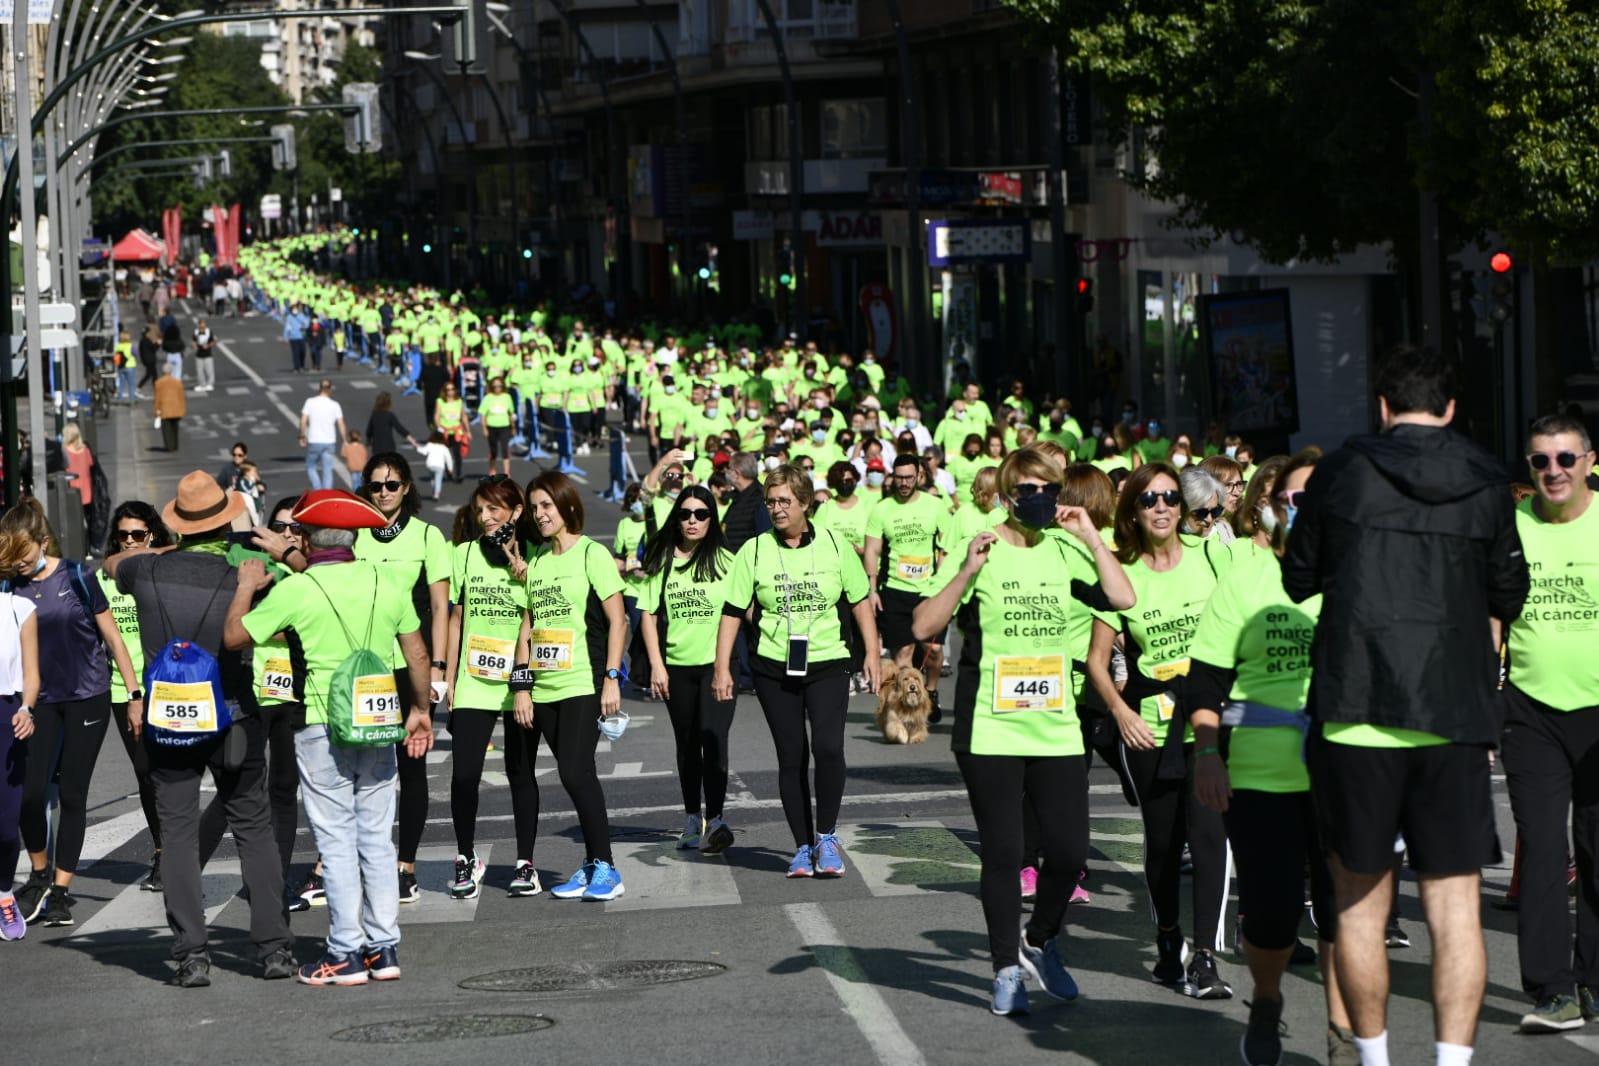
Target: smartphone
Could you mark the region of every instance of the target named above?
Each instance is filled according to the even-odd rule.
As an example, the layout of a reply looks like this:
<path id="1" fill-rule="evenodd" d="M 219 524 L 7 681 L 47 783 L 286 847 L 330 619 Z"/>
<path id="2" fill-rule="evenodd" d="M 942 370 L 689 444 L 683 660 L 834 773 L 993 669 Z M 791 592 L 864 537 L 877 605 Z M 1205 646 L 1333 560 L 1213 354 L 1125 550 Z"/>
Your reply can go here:
<path id="1" fill-rule="evenodd" d="M 786 666 L 786 675 L 802 677 L 806 675 L 808 667 L 808 635 L 789 635 L 787 647 Z"/>
<path id="2" fill-rule="evenodd" d="M 691 450 L 685 449 L 681 460 L 685 463 L 693 463 L 696 454 Z"/>

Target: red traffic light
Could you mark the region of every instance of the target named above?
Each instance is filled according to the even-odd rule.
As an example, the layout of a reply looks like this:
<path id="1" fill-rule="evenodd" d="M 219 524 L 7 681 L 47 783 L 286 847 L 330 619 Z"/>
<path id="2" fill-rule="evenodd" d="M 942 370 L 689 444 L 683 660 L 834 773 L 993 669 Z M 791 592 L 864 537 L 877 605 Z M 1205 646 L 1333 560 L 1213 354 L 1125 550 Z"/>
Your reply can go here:
<path id="1" fill-rule="evenodd" d="M 1490 259 L 1490 266 L 1493 272 L 1503 274 L 1510 272 L 1514 265 L 1513 260 L 1509 253 L 1501 251 L 1493 254 Z"/>
<path id="2" fill-rule="evenodd" d="M 1085 278 L 1079 278 L 1077 282 L 1077 291 L 1079 295 L 1086 295 L 1092 290 L 1092 280 Z"/>

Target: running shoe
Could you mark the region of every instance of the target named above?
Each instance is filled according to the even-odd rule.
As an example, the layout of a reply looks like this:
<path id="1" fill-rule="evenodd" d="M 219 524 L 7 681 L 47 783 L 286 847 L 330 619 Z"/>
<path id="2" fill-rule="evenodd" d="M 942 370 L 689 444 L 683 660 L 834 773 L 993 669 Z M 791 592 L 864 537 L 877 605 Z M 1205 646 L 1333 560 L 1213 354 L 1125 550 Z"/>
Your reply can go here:
<path id="1" fill-rule="evenodd" d="M 1577 990 L 1579 1001 L 1584 1019 L 1589 1022 L 1599 1019 L 1599 993 L 1589 986 L 1579 985 Z"/>
<path id="2" fill-rule="evenodd" d="M 480 886 L 486 870 L 485 864 L 474 853 L 470 860 L 464 855 L 458 853 L 455 859 L 453 879 L 449 890 L 452 898 L 462 900 L 478 898 L 480 891 Z"/>
<path id="3" fill-rule="evenodd" d="M 1258 997 L 1249 1003 L 1249 1019 L 1245 1034 L 1241 1040 L 1240 1049 L 1244 1063 L 1248 1066 L 1280 1066 L 1283 1056 L 1281 1015 L 1283 1008 L 1283 1000 L 1268 1000 Z"/>
<path id="4" fill-rule="evenodd" d="M 1018 964 L 1001 969 L 996 973 L 993 982 L 990 1012 L 998 1016 L 1009 1016 L 1024 1015 L 1028 1013 L 1028 998 L 1022 970 Z"/>
<path id="5" fill-rule="evenodd" d="M 582 898 L 588 887 L 591 879 L 593 868 L 593 864 L 585 864 L 576 871 L 568 881 L 552 889 L 551 893 L 555 898 L 562 899 Z"/>
<path id="6" fill-rule="evenodd" d="M 401 975 L 396 946 L 390 945 L 385 947 L 374 948 L 369 946 L 362 951 L 363 960 L 367 974 L 372 980 L 381 981 L 398 980 Z"/>
<path id="7" fill-rule="evenodd" d="M 846 871 L 841 842 L 835 833 L 820 834 L 815 850 L 815 875 L 820 876 L 840 876 Z"/>
<path id="8" fill-rule="evenodd" d="M 707 855 L 717 855 L 721 854 L 734 843 L 735 837 L 733 832 L 721 818 L 714 818 L 708 823 L 705 834 L 700 845 L 701 853 Z"/>
<path id="9" fill-rule="evenodd" d="M 53 881 L 52 873 L 48 867 L 46 869 L 32 871 L 21 889 L 16 892 L 17 903 L 25 922 L 33 922 L 41 915 Z"/>
<path id="10" fill-rule="evenodd" d="M 1197 999 L 1213 999 L 1218 1000 L 1232 998 L 1232 988 L 1220 977 L 1213 954 L 1207 951 L 1200 951 L 1195 953 L 1187 967 L 1186 980 L 1188 994 Z"/>
<path id="11" fill-rule="evenodd" d="M 1020 891 L 1022 900 L 1030 900 L 1036 897 L 1038 878 L 1038 871 L 1036 867 L 1029 865 L 1023 867 L 1020 872 Z"/>
<path id="12" fill-rule="evenodd" d="M 194 988 L 207 987 L 211 984 L 210 975 L 210 960 L 207 954 L 203 951 L 193 953 L 182 959 L 177 970 L 169 982 L 175 986 L 185 988 Z"/>
<path id="13" fill-rule="evenodd" d="M 787 878 L 808 878 L 814 875 L 812 849 L 810 845 L 799 845 L 787 871 Z"/>
<path id="14" fill-rule="evenodd" d="M 532 863 L 527 860 L 519 860 L 515 865 L 513 877 L 507 891 L 508 897 L 530 897 L 538 895 L 543 891 L 538 874 Z"/>
<path id="15" fill-rule="evenodd" d="M 1329 1024 L 1327 1035 L 1327 1066 L 1361 1066 L 1361 1058 L 1352 1030 Z"/>
<path id="16" fill-rule="evenodd" d="M 297 962 L 288 947 L 282 947 L 272 951 L 262 960 L 263 970 L 263 980 L 276 980 L 292 978 L 295 974 L 298 966 Z"/>
<path id="17" fill-rule="evenodd" d="M 1538 1000 L 1533 1010 L 1522 1017 L 1519 1031 L 1526 1034 L 1566 1031 L 1581 1028 L 1585 1023 L 1584 1013 L 1577 999 L 1570 995 L 1559 994 Z"/>
<path id="18" fill-rule="evenodd" d="M 612 864 L 596 860 L 592 865 L 592 870 L 587 887 L 582 894 L 583 899 L 591 901 L 608 901 L 621 897 L 625 890 L 618 871 Z"/>
<path id="19" fill-rule="evenodd" d="M 1055 999 L 1069 1001 L 1076 999 L 1079 991 L 1075 981 L 1065 966 L 1059 952 L 1058 938 L 1051 938 L 1039 949 L 1031 945 L 1024 930 L 1020 943 L 1019 960 L 1021 966 Z"/>
<path id="20" fill-rule="evenodd" d="M 348 985 L 365 985 L 370 977 L 360 953 L 337 955 L 329 952 L 319 959 L 301 966 L 296 975 L 298 982 L 313 986 Z"/>
<path id="21" fill-rule="evenodd" d="M 26 930 L 26 923 L 23 919 L 20 907 L 14 894 L 8 893 L 0 897 L 0 940 L 19 940 L 24 937 Z"/>
<path id="22" fill-rule="evenodd" d="M 931 705 L 927 721 L 928 725 L 937 725 L 943 720 L 943 713 L 936 688 L 929 686 L 927 690 Z"/>
<path id="23" fill-rule="evenodd" d="M 1169 931 L 1157 931 L 1157 943 L 1158 960 L 1152 972 L 1153 979 L 1161 984 L 1178 985 L 1184 979 L 1184 966 L 1189 957 L 1188 949 L 1180 927 L 1175 927 Z"/>
<path id="24" fill-rule="evenodd" d="M 1389 920 L 1385 933 L 1385 943 L 1388 948 L 1408 948 L 1412 945 L 1410 939 L 1396 915 Z"/>
<path id="25" fill-rule="evenodd" d="M 676 844 L 677 849 L 682 850 L 696 849 L 700 847 L 704 829 L 704 819 L 699 813 L 686 814 L 685 827 L 678 837 Z"/>
<path id="26" fill-rule="evenodd" d="M 306 877 L 299 888 L 294 893 L 294 901 L 291 901 L 290 911 L 304 911 L 316 906 L 326 906 L 325 885 L 322 876 L 313 869 Z"/>
<path id="27" fill-rule="evenodd" d="M 417 880 L 414 871 L 402 868 L 398 869 L 399 902 L 403 904 L 414 903 L 420 899 L 421 891 Z"/>
<path id="28" fill-rule="evenodd" d="M 1080 883 L 1074 886 L 1068 901 L 1069 904 L 1089 904 L 1092 900 L 1091 896 Z"/>
<path id="29" fill-rule="evenodd" d="M 67 890 L 65 886 L 53 886 L 48 895 L 43 912 L 42 924 L 47 927 L 68 927 L 74 925 L 74 920 L 67 897 Z"/>
<path id="30" fill-rule="evenodd" d="M 1317 950 L 1302 940 L 1296 939 L 1289 961 L 1290 966 L 1315 966 L 1318 960 Z"/>
<path id="31" fill-rule="evenodd" d="M 1180 865 L 1180 874 L 1185 875 L 1192 875 L 1194 871 L 1194 865 L 1190 846 L 1186 843 L 1181 854 Z"/>
<path id="32" fill-rule="evenodd" d="M 161 853 L 158 849 L 153 855 L 150 862 L 150 870 L 146 878 L 140 886 L 143 891 L 158 892 L 164 892 L 164 886 L 160 866 Z"/>

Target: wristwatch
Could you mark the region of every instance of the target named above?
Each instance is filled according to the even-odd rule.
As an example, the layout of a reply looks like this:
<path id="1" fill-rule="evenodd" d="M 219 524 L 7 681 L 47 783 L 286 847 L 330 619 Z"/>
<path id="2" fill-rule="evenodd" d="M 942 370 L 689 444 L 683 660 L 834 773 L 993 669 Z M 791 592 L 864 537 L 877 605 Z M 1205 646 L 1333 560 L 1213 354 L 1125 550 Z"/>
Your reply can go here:
<path id="1" fill-rule="evenodd" d="M 605 675 L 606 679 L 613 680 L 620 680 L 621 676 L 621 670 L 613 668 L 606 670 Z"/>
<path id="2" fill-rule="evenodd" d="M 129 702 L 136 701 L 142 701 L 144 698 L 144 691 L 141 689 L 130 690 L 128 696 Z"/>

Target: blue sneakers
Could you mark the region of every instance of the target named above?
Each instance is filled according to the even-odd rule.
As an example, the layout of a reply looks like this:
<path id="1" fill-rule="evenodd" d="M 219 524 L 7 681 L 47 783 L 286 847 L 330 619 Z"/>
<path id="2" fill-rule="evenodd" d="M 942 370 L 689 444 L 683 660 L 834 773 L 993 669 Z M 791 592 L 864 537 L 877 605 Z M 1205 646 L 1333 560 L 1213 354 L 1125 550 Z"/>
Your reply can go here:
<path id="1" fill-rule="evenodd" d="M 588 885 L 581 897 L 586 900 L 606 901 L 618 898 L 624 894 L 624 887 L 618 871 L 612 864 L 601 861 L 594 861 Z"/>
<path id="2" fill-rule="evenodd" d="M 589 886 L 593 868 L 590 864 L 586 864 L 577 870 L 568 881 L 550 890 L 553 897 L 560 899 L 582 898 Z"/>
<path id="3" fill-rule="evenodd" d="M 26 926 L 19 905 L 14 895 L 9 892 L 0 897 L 0 940 L 20 940 L 25 936 Z"/>
<path id="4" fill-rule="evenodd" d="M 1024 931 L 1020 944 L 1019 958 L 1020 964 L 1044 989 L 1049 995 L 1058 1000 L 1070 1001 L 1078 997 L 1079 991 L 1075 981 L 1065 967 L 1059 953 L 1058 938 L 1051 938 L 1041 949 L 1031 946 Z"/>
<path id="5" fill-rule="evenodd" d="M 399 979 L 401 975 L 396 946 L 374 948 L 369 946 L 363 950 L 362 954 L 367 973 L 372 980 L 383 981 Z"/>
<path id="6" fill-rule="evenodd" d="M 296 974 L 298 982 L 315 986 L 344 985 L 362 985 L 368 982 L 369 974 L 360 952 L 341 956 L 329 952 L 319 959 L 301 966 Z"/>
<path id="7" fill-rule="evenodd" d="M 813 865 L 812 849 L 810 845 L 800 845 L 797 849 L 793 859 L 788 867 L 787 878 L 805 878 L 812 877 L 814 872 Z"/>
<path id="8" fill-rule="evenodd" d="M 1026 1015 L 1029 1009 L 1027 992 L 1021 967 L 1016 964 L 1002 969 L 995 974 L 992 987 L 991 1012 L 998 1016 Z"/>
<path id="9" fill-rule="evenodd" d="M 835 833 L 820 834 L 815 850 L 815 873 L 820 876 L 838 876 L 846 872 L 841 842 Z"/>

